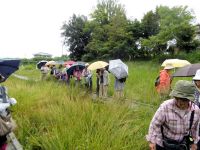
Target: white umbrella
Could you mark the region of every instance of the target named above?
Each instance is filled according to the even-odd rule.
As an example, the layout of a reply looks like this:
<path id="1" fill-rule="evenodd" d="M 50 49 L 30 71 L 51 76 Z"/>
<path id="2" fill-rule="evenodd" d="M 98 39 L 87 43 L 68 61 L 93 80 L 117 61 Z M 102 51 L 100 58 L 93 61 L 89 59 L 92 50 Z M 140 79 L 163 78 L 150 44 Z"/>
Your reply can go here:
<path id="1" fill-rule="evenodd" d="M 109 63 L 109 69 L 108 69 L 113 75 L 119 79 L 124 78 L 128 76 L 128 66 L 119 59 L 115 59 L 117 60 L 110 60 Z"/>

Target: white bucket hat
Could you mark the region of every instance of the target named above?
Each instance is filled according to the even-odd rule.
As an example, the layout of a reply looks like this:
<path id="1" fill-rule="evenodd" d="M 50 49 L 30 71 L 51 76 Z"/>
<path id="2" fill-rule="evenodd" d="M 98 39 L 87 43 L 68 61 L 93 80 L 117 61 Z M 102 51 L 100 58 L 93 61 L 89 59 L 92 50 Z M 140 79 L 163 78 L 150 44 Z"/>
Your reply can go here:
<path id="1" fill-rule="evenodd" d="M 199 68 L 196 72 L 195 77 L 194 75 L 193 80 L 200 80 L 200 70 Z"/>
<path id="2" fill-rule="evenodd" d="M 168 70 L 170 69 L 173 69 L 175 67 L 171 64 L 165 64 L 167 65 L 163 68 Z"/>

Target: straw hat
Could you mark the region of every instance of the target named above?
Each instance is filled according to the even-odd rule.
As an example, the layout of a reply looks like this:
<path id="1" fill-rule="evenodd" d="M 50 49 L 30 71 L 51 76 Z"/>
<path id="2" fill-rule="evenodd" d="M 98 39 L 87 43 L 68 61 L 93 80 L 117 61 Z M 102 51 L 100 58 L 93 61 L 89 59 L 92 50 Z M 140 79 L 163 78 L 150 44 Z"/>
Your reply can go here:
<path id="1" fill-rule="evenodd" d="M 175 67 L 171 64 L 166 64 L 166 67 L 165 65 L 164 69 L 169 70 L 174 68 Z"/>

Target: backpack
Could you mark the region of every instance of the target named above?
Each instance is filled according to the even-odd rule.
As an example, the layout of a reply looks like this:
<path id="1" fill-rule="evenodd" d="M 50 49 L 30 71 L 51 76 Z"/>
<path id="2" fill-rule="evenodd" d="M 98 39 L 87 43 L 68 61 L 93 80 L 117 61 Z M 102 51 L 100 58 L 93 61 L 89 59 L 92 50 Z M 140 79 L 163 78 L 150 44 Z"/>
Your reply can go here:
<path id="1" fill-rule="evenodd" d="M 154 84 L 156 88 L 160 83 L 160 76 L 158 76 L 155 81 Z"/>
<path id="2" fill-rule="evenodd" d="M 54 75 L 56 69 L 54 68 L 52 68 L 50 72 L 51 75 Z"/>
<path id="3" fill-rule="evenodd" d="M 120 82 L 122 83 L 126 81 L 126 77 L 124 78 L 119 79 Z"/>

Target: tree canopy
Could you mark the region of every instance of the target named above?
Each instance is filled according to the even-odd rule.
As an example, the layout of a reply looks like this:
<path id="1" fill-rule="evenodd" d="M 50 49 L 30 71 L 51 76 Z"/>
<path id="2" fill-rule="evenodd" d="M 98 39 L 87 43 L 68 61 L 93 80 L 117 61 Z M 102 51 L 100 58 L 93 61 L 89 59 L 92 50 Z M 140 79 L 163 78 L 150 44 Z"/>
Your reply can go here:
<path id="1" fill-rule="evenodd" d="M 64 23 L 62 27 L 62 35 L 65 39 L 64 44 L 69 47 L 70 55 L 72 59 L 78 60 L 82 59 L 87 60 L 97 59 L 120 58 L 124 59 L 145 58 L 164 54 L 166 51 L 172 54 L 180 52 L 178 51 L 190 52 L 196 49 L 199 44 L 195 39 L 195 27 L 192 23 L 194 17 L 192 13 L 188 10 L 187 6 L 179 6 L 170 8 L 166 6 L 158 6 L 155 11 L 150 11 L 146 13 L 140 21 L 136 19 L 134 20 L 127 19 L 125 8 L 115 0 L 103 0 L 99 1 L 95 9 L 91 14 L 91 19 L 89 20 L 84 16 L 77 16 L 74 14 L 68 23 Z M 168 49 L 167 42 L 173 39 L 177 41 L 176 45 Z"/>

